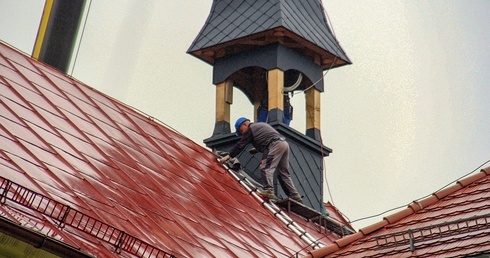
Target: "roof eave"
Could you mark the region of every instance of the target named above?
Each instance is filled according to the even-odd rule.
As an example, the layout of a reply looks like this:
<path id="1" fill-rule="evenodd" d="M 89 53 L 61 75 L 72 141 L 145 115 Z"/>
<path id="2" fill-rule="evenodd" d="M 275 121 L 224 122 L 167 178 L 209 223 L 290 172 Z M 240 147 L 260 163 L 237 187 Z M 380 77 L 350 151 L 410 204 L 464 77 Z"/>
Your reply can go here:
<path id="1" fill-rule="evenodd" d="M 37 248 L 44 250 L 53 254 L 58 255 L 62 257 L 83 258 L 90 258 L 94 256 L 92 256 L 83 252 L 79 250 L 74 247 L 50 237 L 35 231 L 31 230 L 13 222 L 3 217 L 0 217 L 0 232 L 27 243 Z"/>
<path id="2" fill-rule="evenodd" d="M 200 49 L 193 49 L 191 48 L 186 52 L 211 65 L 213 65 L 216 59 L 229 55 L 236 54 L 254 47 L 259 47 L 274 43 L 279 43 L 295 50 L 310 58 L 314 62 L 321 66 L 323 70 L 328 70 L 350 64 L 352 64 L 351 60 L 344 54 L 345 57 L 341 57 L 340 55 L 333 53 L 303 38 L 295 33 L 283 27 L 276 27 L 276 28 L 250 35 Z"/>

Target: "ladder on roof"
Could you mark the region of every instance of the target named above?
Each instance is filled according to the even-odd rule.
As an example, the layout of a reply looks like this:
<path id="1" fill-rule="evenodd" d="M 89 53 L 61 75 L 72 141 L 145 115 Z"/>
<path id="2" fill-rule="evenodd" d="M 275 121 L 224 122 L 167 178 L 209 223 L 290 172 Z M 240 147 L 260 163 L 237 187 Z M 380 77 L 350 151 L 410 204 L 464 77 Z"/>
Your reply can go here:
<path id="1" fill-rule="evenodd" d="M 350 231 L 345 225 L 326 217 L 319 212 L 307 206 L 288 198 L 272 203 L 269 202 L 262 199 L 256 192 L 261 186 L 261 184 L 257 183 L 244 172 L 237 163 L 232 161 L 232 164 L 227 165 L 223 164 L 223 165 L 234 178 L 253 196 L 260 201 L 262 205 L 273 213 L 273 215 L 286 224 L 287 227 L 297 234 L 302 239 L 308 243 L 314 250 L 325 246 L 319 242 L 310 235 L 293 220 L 287 215 L 292 211 L 301 216 L 312 221 L 320 226 L 320 233 L 322 225 L 326 229 L 327 229 L 342 237 L 346 235 L 352 234 L 355 232 Z M 285 209 L 289 213 L 285 215 Z"/>
<path id="2" fill-rule="evenodd" d="M 291 211 L 313 222 L 320 226 L 320 233 L 322 227 L 336 234 L 340 237 L 356 233 L 340 222 L 322 214 L 322 213 L 292 199 L 285 198 L 274 203 L 285 210 L 290 214 Z M 257 190 L 262 188 L 261 184 L 257 182 L 244 171 L 242 169 L 239 160 L 235 158 L 232 160 L 228 161 L 227 165 L 223 165 L 238 181 L 241 184 L 249 190 L 251 194 Z M 215 154 L 219 157 L 226 154 L 219 152 Z"/>
<path id="3" fill-rule="evenodd" d="M 248 179 L 240 169 L 235 170 L 224 164 L 222 165 L 249 193 L 251 195 L 256 199 L 268 210 L 277 218 L 282 222 L 292 231 L 296 234 L 310 246 L 314 249 L 319 249 L 325 246 L 322 244 L 308 233 L 285 213 L 283 210 L 273 203 L 265 200 L 257 194 L 258 187 Z"/>

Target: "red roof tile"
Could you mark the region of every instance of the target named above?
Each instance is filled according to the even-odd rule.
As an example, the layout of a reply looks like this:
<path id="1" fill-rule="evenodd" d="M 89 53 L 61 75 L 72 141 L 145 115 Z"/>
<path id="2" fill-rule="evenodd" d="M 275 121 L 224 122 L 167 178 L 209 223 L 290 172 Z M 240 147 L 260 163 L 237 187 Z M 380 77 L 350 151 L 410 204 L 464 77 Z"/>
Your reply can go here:
<path id="1" fill-rule="evenodd" d="M 490 192 L 490 166 L 477 173 L 460 180 L 456 184 L 436 192 L 429 197 L 411 204 L 405 209 L 386 217 L 381 221 L 362 229 L 357 233 L 337 240 L 332 244 L 320 249 L 311 251 L 306 257 L 447 257 L 466 257 L 490 253 Z"/>
<path id="2" fill-rule="evenodd" d="M 311 247 L 249 194 L 217 161 L 213 153 L 149 117 L 5 45 L 0 42 L 0 190 L 1 194 L 0 216 L 73 246 L 85 253 L 100 257 L 130 256 L 143 257 L 164 257 L 169 254 L 181 257 L 213 256 L 264 257 L 289 256 L 306 253 Z M 291 218 L 310 235 L 326 246 L 340 237 L 308 220 L 290 213 Z"/>

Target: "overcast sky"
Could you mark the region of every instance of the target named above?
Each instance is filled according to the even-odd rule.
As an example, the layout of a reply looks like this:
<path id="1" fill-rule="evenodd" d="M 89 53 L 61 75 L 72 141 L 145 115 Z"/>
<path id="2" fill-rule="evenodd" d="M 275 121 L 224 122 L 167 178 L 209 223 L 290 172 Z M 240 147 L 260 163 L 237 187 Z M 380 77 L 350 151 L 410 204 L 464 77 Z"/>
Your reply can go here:
<path id="1" fill-rule="evenodd" d="M 338 41 L 354 64 L 329 71 L 325 77 L 325 90 L 321 98 L 321 127 L 323 144 L 333 149 L 333 153 L 325 159 L 327 177 L 331 197 L 326 190 L 324 199 L 334 203 L 351 221 L 377 214 L 399 206 L 406 206 L 412 201 L 430 194 L 468 173 L 490 159 L 490 40 L 489 19 L 490 1 L 484 0 L 452 1 L 412 1 L 388 0 L 382 1 L 324 0 L 323 3 Z M 87 4 L 90 8 L 72 75 L 77 79 L 158 119 L 203 146 L 202 140 L 211 136 L 214 125 L 215 88 L 211 82 L 213 67 L 185 53 L 206 20 L 211 6 L 212 0 L 146 1 L 112 0 L 88 0 Z M 31 54 L 44 4 L 42 0 L 0 0 L 0 39 L 24 52 Z M 291 126 L 301 132 L 305 132 L 304 105 L 304 94 L 297 94 L 291 99 L 295 112 Z M 252 117 L 252 106 L 241 92 L 235 90 L 231 121 L 242 115 Z M 352 225 L 359 228 L 381 220 L 382 215 L 374 218 L 357 222 Z"/>

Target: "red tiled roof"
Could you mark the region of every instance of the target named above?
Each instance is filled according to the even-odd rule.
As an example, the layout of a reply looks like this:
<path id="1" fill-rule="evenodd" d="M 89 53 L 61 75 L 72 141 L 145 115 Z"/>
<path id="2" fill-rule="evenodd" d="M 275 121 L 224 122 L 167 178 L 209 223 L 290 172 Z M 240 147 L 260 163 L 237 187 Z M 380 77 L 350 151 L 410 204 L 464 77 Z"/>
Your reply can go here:
<path id="1" fill-rule="evenodd" d="M 456 184 L 436 192 L 429 197 L 411 204 L 405 209 L 388 216 L 379 222 L 361 229 L 356 233 L 335 241 L 330 245 L 323 248 L 311 251 L 307 257 L 438 257 L 468 257 L 483 254 L 490 254 L 490 166 L 477 173 L 460 180 Z"/>
<path id="2" fill-rule="evenodd" d="M 0 194 L 0 217 L 37 231 L 79 249 L 85 253 L 99 257 L 131 256 L 140 257 L 165 257 L 170 254 L 180 257 L 214 256 L 265 257 L 303 255 L 312 248 L 263 207 L 217 162 L 213 153 L 163 125 L 127 106 L 5 45 L 0 42 Z M 339 237 L 331 232 L 321 232 L 316 225 L 297 216 L 291 216 L 310 234 L 324 245 L 331 243 Z"/>

